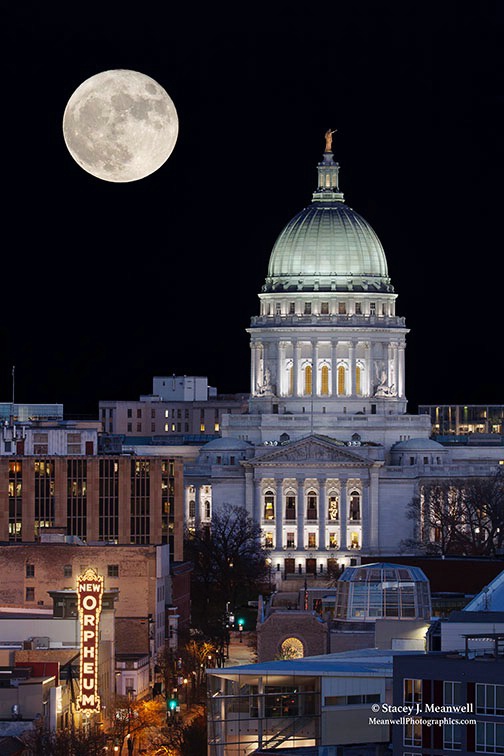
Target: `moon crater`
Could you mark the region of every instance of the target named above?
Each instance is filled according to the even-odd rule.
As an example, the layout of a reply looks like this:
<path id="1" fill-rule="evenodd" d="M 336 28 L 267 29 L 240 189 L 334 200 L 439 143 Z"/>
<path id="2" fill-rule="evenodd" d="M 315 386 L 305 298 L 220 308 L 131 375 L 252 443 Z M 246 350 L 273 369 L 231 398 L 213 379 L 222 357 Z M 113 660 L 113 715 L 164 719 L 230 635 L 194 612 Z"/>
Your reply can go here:
<path id="1" fill-rule="evenodd" d="M 69 100 L 63 116 L 63 132 L 66 145 L 74 160 L 86 171 L 98 178 L 113 182 L 127 182 L 137 180 L 153 173 L 168 159 L 174 148 L 178 135 L 178 116 L 173 102 L 165 90 L 156 81 L 145 75 L 134 71 L 118 69 L 100 73 L 84 81 L 75 91 Z"/>

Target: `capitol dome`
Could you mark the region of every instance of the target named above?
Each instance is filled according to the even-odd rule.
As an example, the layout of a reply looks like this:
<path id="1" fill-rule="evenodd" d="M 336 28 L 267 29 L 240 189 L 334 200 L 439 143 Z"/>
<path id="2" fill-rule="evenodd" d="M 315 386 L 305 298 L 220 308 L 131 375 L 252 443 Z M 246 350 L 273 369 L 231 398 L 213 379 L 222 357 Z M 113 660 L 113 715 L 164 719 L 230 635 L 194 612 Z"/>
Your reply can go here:
<path id="1" fill-rule="evenodd" d="M 343 201 L 343 195 L 338 186 L 339 164 L 335 162 L 331 151 L 326 151 L 318 167 L 318 186 L 311 204 L 296 215 L 285 227 L 276 240 L 269 261 L 268 274 L 263 291 L 275 291 L 299 289 L 305 290 L 370 291 L 389 292 L 393 291 L 388 274 L 387 262 L 383 248 L 377 235 L 369 223 Z"/>

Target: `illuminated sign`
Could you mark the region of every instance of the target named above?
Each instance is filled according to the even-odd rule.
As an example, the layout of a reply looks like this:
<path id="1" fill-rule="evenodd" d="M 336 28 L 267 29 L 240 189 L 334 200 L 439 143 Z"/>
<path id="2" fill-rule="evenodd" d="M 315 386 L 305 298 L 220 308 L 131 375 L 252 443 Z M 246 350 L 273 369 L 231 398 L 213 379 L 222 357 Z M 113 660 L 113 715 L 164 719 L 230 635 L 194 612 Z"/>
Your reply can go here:
<path id="1" fill-rule="evenodd" d="M 80 693 L 77 700 L 77 707 L 81 710 L 91 712 L 100 710 L 100 699 L 98 693 L 98 650 L 99 624 L 102 605 L 103 587 L 103 577 L 90 568 L 83 574 L 77 577 L 77 597 L 80 625 Z"/>

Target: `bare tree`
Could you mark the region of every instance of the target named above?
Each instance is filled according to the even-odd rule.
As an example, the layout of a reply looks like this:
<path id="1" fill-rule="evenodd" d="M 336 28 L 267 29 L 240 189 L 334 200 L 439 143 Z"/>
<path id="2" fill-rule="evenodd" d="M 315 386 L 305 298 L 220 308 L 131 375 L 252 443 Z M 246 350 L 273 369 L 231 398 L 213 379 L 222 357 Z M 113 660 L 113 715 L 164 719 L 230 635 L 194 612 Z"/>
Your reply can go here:
<path id="1" fill-rule="evenodd" d="M 255 524 L 244 508 L 230 505 L 212 517 L 211 526 L 201 526 L 193 532 L 187 531 L 185 540 L 186 558 L 193 562 L 193 624 L 202 628 L 207 638 L 209 627 L 221 623 L 227 602 L 234 607 L 253 595 L 257 595 L 259 588 L 266 580 L 267 570 L 264 553 L 260 543 L 261 530 L 259 525 Z"/>
<path id="2" fill-rule="evenodd" d="M 403 548 L 411 548 L 427 554 L 493 556 L 502 550 L 504 538 L 504 475 L 500 470 L 492 476 L 481 478 L 449 479 L 437 482 L 426 482 L 421 486 L 419 495 L 412 500 L 408 506 L 408 517 L 414 521 L 415 534 L 413 538 L 403 541 Z"/>

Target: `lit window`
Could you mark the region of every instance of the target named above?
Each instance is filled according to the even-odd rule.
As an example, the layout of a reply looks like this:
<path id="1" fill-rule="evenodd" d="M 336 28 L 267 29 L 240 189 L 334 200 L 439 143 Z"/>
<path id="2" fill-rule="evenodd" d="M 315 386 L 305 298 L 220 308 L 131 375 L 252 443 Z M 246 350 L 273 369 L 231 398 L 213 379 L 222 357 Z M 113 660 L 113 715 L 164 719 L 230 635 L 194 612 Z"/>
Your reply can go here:
<path id="1" fill-rule="evenodd" d="M 329 368 L 327 365 L 323 365 L 321 369 L 321 396 L 329 396 Z"/>
<path id="2" fill-rule="evenodd" d="M 361 396 L 362 396 L 362 368 L 358 365 L 356 366 L 355 377 L 355 389 L 356 395 Z"/>
<path id="3" fill-rule="evenodd" d="M 205 431 L 205 425 L 206 424 L 202 423 L 200 425 L 200 432 L 204 433 Z"/>
<path id="4" fill-rule="evenodd" d="M 274 520 L 274 495 L 271 491 L 265 492 L 264 501 L 264 520 Z"/>
<path id="5" fill-rule="evenodd" d="M 273 533 L 269 532 L 265 533 L 265 540 L 264 544 L 265 548 L 273 548 Z"/>
<path id="6" fill-rule="evenodd" d="M 289 659 L 302 658 L 304 655 L 304 648 L 303 644 L 299 639 L 294 637 L 291 637 L 284 640 L 281 645 L 281 655 L 280 653 L 282 659 Z"/>
<path id="7" fill-rule="evenodd" d="M 312 369 L 311 365 L 307 365 L 304 370 L 304 395 L 308 396 L 312 394 Z"/>
<path id="8" fill-rule="evenodd" d="M 337 496 L 330 496 L 328 506 L 328 520 L 339 520 L 339 502 Z"/>
<path id="9" fill-rule="evenodd" d="M 314 533 L 308 533 L 308 548 L 311 549 L 315 549 L 316 547 L 316 534 Z"/>
<path id="10" fill-rule="evenodd" d="M 418 703 L 422 703 L 422 679 L 404 679 L 403 684 L 404 697 L 403 698 L 403 703 L 408 704 Z"/>
<path id="11" fill-rule="evenodd" d="M 339 366 L 337 370 L 338 386 L 338 395 L 345 395 L 346 391 L 346 382 L 345 380 L 346 376 L 346 372 L 344 366 Z"/>

